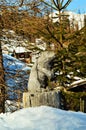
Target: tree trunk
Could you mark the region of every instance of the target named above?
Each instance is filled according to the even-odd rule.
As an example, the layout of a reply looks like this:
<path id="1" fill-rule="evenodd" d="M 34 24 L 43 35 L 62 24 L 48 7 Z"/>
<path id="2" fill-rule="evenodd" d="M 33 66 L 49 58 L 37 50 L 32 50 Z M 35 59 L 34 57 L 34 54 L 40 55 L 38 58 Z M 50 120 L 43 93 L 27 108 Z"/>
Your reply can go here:
<path id="1" fill-rule="evenodd" d="M 62 32 L 63 34 L 62 30 L 63 32 L 62 25 L 62 18 L 60 10 L 59 12 L 59 22 L 60 26 L 59 24 L 60 28 L 60 43 L 63 45 Z"/>
<path id="2" fill-rule="evenodd" d="M 2 53 L 1 42 L 0 43 L 0 113 L 4 113 L 5 111 L 5 85 L 4 74 L 3 61 Z"/>

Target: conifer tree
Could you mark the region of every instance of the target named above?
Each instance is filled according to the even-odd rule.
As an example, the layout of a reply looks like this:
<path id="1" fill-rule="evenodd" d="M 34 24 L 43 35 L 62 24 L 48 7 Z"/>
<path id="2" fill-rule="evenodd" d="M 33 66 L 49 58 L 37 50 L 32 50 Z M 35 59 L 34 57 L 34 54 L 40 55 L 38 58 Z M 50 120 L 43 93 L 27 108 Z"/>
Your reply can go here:
<path id="1" fill-rule="evenodd" d="M 6 88 L 4 74 L 5 74 L 3 64 L 3 58 L 2 51 L 1 42 L 1 38 L 3 35 L 3 30 L 5 27 L 4 20 L 3 19 L 3 15 L 1 15 L 0 16 L 0 113 L 4 113 L 5 111 L 5 102 Z M 2 13 L 3 14 L 4 9 L 6 6 L 6 4 L 10 1 L 2 0 L 0 4 L 0 6 Z M 21 2 L 20 7 L 23 3 L 23 0 L 21 0 Z"/>
<path id="2" fill-rule="evenodd" d="M 57 18 L 59 18 L 59 25 L 60 31 L 59 36 L 60 34 L 60 40 L 58 42 L 62 49 L 63 45 L 63 27 L 62 18 L 64 14 L 63 15 L 63 10 L 67 8 L 66 7 L 70 4 L 72 0 L 67 0 L 65 3 L 65 0 L 53 0 L 49 1 L 53 4 L 50 4 L 46 2 L 44 1 L 46 0 L 40 0 L 43 2 L 47 5 L 54 9 L 54 10 L 58 11 L 56 19 Z M 52 33 L 51 31 L 50 33 Z"/>

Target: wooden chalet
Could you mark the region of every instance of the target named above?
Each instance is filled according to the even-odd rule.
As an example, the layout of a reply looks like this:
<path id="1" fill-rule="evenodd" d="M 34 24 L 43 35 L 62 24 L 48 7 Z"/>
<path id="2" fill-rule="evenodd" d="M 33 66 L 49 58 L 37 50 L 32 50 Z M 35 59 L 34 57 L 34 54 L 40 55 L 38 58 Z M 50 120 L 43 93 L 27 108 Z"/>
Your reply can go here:
<path id="1" fill-rule="evenodd" d="M 78 92 L 86 92 L 86 79 L 83 79 L 76 81 L 71 84 L 68 89 L 69 91 Z"/>
<path id="2" fill-rule="evenodd" d="M 32 52 L 31 51 L 26 49 L 23 47 L 17 47 L 13 52 L 13 56 L 18 59 L 24 62 L 29 64 L 30 62 L 31 64 L 32 59 L 31 54 Z"/>
<path id="3" fill-rule="evenodd" d="M 71 84 L 69 88 L 68 87 L 68 91 L 77 92 L 75 93 L 82 92 L 80 93 L 86 92 L 86 78 L 84 79 L 82 79 L 75 82 Z M 86 96 L 82 96 L 81 98 L 80 96 L 80 111 L 85 112 L 86 114 Z"/>

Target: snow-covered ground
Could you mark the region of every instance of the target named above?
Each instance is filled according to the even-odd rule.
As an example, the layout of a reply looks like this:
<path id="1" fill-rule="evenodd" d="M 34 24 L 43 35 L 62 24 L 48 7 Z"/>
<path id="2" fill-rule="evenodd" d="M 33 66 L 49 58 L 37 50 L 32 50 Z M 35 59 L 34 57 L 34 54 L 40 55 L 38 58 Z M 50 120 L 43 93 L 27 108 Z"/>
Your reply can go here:
<path id="1" fill-rule="evenodd" d="M 13 113 L 0 114 L 0 130 L 86 130 L 86 114 L 84 113 L 79 112 L 65 111 L 58 109 L 50 107 L 45 106 L 42 106 L 38 107 L 22 109 Z"/>
<path id="2" fill-rule="evenodd" d="M 29 67 L 24 63 L 13 57 L 9 55 L 3 54 L 3 63 L 5 71 L 5 80 L 6 84 L 8 87 L 7 89 L 9 96 L 10 99 L 14 99 L 18 97 L 17 96 L 16 91 L 19 90 L 22 92 L 26 90 L 24 89 L 27 89 L 27 85 L 29 76 L 28 72 L 29 73 L 31 69 L 31 67 Z"/>

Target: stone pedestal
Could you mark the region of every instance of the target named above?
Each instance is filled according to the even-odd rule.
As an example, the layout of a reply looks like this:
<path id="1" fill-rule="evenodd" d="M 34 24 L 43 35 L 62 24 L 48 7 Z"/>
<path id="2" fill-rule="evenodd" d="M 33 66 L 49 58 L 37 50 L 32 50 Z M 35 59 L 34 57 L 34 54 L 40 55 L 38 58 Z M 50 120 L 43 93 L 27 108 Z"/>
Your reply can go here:
<path id="1" fill-rule="evenodd" d="M 25 108 L 28 107 L 33 107 L 45 105 L 46 106 L 52 106 L 52 107 L 64 109 L 64 107 L 63 98 L 60 90 L 58 91 L 56 91 L 52 90 L 54 91 L 49 91 L 37 92 L 33 93 L 29 92 L 25 92 L 23 95 L 23 105 Z"/>

